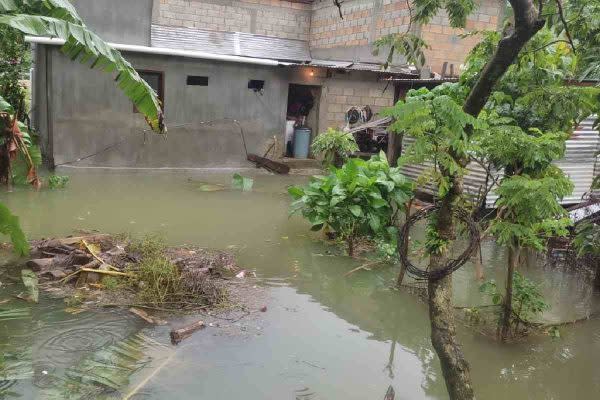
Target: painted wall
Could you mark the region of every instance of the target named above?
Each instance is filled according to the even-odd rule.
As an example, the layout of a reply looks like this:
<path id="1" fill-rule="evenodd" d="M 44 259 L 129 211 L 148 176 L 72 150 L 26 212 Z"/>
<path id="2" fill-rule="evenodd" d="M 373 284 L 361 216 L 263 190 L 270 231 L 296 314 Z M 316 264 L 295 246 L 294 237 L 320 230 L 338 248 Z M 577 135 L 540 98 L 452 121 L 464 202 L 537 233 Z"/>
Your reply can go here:
<path id="1" fill-rule="evenodd" d="M 249 152 L 262 153 L 268 140 L 275 135 L 283 140 L 289 83 L 322 86 L 321 97 L 317 111 L 318 127 L 311 127 L 317 131 L 324 131 L 328 126 L 339 127 L 344 126 L 344 113 L 349 106 L 369 104 L 375 111 L 392 104 L 393 92 L 391 87 L 384 92 L 385 82 L 377 82 L 377 74 L 361 72 L 327 75 L 324 70 L 254 66 L 245 64 L 213 62 L 176 57 L 124 54 L 137 69 L 164 71 L 165 87 L 165 113 L 169 131 L 167 138 L 146 131 L 147 127 L 140 114 L 134 113 L 132 104 L 115 86 L 111 77 L 69 60 L 55 48 L 38 46 L 37 66 L 36 115 L 46 154 L 58 165 L 86 158 L 74 164 L 121 167 L 176 167 L 183 168 L 247 166 L 239 128 L 230 119 L 240 120 Z M 187 75 L 209 76 L 209 85 L 205 87 L 185 85 Z M 257 94 L 246 88 L 250 79 L 265 80 L 264 96 Z M 49 77 L 48 94 L 44 88 L 46 73 Z M 217 120 L 210 125 L 203 122 Z"/>
<path id="2" fill-rule="evenodd" d="M 110 42 L 140 45 L 150 45 L 150 27 L 152 18 L 153 0 L 74 0 L 73 3 L 82 18 L 88 26 L 105 40 Z"/>

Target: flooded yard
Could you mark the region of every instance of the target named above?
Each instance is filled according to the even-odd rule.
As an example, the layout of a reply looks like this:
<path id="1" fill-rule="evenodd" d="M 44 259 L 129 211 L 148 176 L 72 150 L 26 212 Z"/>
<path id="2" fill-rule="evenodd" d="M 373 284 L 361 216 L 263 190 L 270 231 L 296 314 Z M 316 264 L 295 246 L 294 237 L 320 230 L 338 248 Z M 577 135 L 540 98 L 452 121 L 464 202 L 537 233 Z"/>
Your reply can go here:
<path id="1" fill-rule="evenodd" d="M 249 172 L 255 179 L 253 192 L 201 190 L 196 180 L 230 185 L 232 173 L 206 173 L 174 171 L 61 170 L 72 178 L 66 189 L 36 192 L 28 188 L 0 194 L 0 198 L 21 220 L 22 226 L 31 239 L 67 235 L 78 229 L 138 235 L 157 232 L 164 234 L 170 245 L 188 244 L 234 250 L 240 265 L 257 273 L 256 285 L 265 286 L 267 311 L 234 321 L 227 319 L 192 336 L 177 347 L 168 344 L 169 327 L 149 325 L 123 309 L 67 314 L 64 302 L 42 294 L 38 305 L 19 305 L 28 309 L 28 319 L 2 321 L 0 328 L 1 361 L 11 361 L 11 370 L 0 371 L 0 398 L 97 398 L 101 395 L 85 393 L 64 380 L 65 374 L 88 357 L 132 338 L 144 342 L 138 348 L 144 361 L 117 393 L 109 393 L 108 398 L 162 399 L 285 399 L 318 400 L 382 399 L 389 385 L 394 387 L 397 399 L 448 399 L 438 360 L 430 343 L 427 306 L 414 295 L 389 288 L 400 266 L 386 266 L 344 277 L 345 273 L 360 264 L 320 241 L 320 233 L 312 233 L 300 217 L 288 217 L 289 200 L 285 186 L 306 181 L 304 177 L 283 177 Z M 459 338 L 471 366 L 474 385 L 479 399 L 595 399 L 600 389 L 600 320 L 592 320 L 561 329 L 561 338 L 533 337 L 516 344 L 502 345 L 459 324 Z M 531 264 L 523 272 L 542 283 L 544 294 L 553 307 L 543 317 L 550 322 L 576 319 L 600 309 L 599 295 L 593 293 L 589 282 L 580 272 Z M 454 302 L 458 307 L 490 303 L 480 294 L 471 263 L 454 274 Z M 486 241 L 482 248 L 486 277 L 503 282 L 505 251 Z M 18 284 L 1 274 L 0 300 L 10 297 Z M 15 263 L 10 254 L 2 255 L 4 264 Z"/>

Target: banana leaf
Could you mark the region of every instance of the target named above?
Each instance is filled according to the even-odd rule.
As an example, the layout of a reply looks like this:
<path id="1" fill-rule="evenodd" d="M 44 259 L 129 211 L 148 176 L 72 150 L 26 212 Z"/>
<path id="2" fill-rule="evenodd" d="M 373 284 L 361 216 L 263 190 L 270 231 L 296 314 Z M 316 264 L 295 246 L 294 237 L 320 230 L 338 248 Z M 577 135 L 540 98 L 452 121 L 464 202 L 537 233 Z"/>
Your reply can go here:
<path id="1" fill-rule="evenodd" d="M 61 399 L 65 398 L 74 399 L 100 398 L 104 396 L 118 395 L 118 393 L 129 385 L 131 376 L 150 362 L 151 358 L 145 352 L 151 346 L 164 346 L 140 333 L 131 337 L 108 346 L 93 353 L 83 359 L 75 366 L 68 368 L 63 379 L 57 381 L 58 384 L 44 390 L 43 399 Z"/>
<path id="2" fill-rule="evenodd" d="M 147 122 L 154 131 L 165 134 L 166 130 L 163 121 L 163 116 L 160 102 L 156 93 L 139 75 L 129 62 L 123 58 L 120 52 L 112 47 L 93 32 L 86 27 L 72 5 L 66 0 L 32 0 L 27 2 L 31 9 L 41 10 L 40 15 L 34 14 L 12 14 L 18 11 L 14 1 L 8 0 L 0 0 L 0 24 L 7 25 L 27 35 L 40 36 L 63 39 L 66 43 L 61 47 L 62 52 L 73 60 L 77 60 L 99 70 L 110 73 L 115 73 L 117 85 L 145 117 Z"/>

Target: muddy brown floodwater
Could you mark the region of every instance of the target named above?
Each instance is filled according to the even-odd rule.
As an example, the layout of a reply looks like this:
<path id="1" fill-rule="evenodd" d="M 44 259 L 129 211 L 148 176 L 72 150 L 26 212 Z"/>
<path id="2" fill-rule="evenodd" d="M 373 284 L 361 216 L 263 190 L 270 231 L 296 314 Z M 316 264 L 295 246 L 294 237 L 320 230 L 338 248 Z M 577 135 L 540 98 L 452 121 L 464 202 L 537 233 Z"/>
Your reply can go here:
<path id="1" fill-rule="evenodd" d="M 0 398 L 95 398 L 176 399 L 297 399 L 362 400 L 383 398 L 389 385 L 394 387 L 397 399 L 447 399 L 439 364 L 429 340 L 429 324 L 426 306 L 411 294 L 388 289 L 399 267 L 387 267 L 342 277 L 359 263 L 339 255 L 317 238 L 299 217 L 288 218 L 287 185 L 304 182 L 305 178 L 271 176 L 255 172 L 254 191 L 205 191 L 187 178 L 230 186 L 231 173 L 166 172 L 64 169 L 58 173 L 71 175 L 67 189 L 37 192 L 27 189 L 0 193 L 0 200 L 21 217 L 22 225 L 30 238 L 70 235 L 74 229 L 96 229 L 103 232 L 141 234 L 162 231 L 171 244 L 235 249 L 240 266 L 256 271 L 258 284 L 266 287 L 268 310 L 239 320 L 217 321 L 175 348 L 168 345 L 168 327 L 151 327 L 125 311 L 85 312 L 73 315 L 66 312 L 64 303 L 42 294 L 39 305 L 18 304 L 24 316 L 0 322 Z M 460 327 L 459 336 L 470 364 L 478 398 L 488 400 L 515 399 L 597 399 L 600 388 L 600 321 L 594 320 L 561 330 L 561 338 L 537 337 L 513 345 L 501 345 Z M 533 262 L 523 272 L 540 281 L 552 308 L 543 318 L 551 322 L 577 318 L 599 309 L 599 295 L 594 293 L 582 272 L 548 267 Z M 91 394 L 67 379 L 72 370 L 116 348 L 134 336 L 141 362 L 123 382 L 115 383 L 116 391 L 103 384 Z M 453 275 L 456 305 L 488 304 L 479 292 L 472 265 L 467 265 Z M 502 283 L 504 251 L 487 241 L 483 248 L 485 275 Z M 9 297 L 19 286 L 0 273 L 0 300 Z M 3 254 L 3 264 L 15 263 L 9 254 Z"/>

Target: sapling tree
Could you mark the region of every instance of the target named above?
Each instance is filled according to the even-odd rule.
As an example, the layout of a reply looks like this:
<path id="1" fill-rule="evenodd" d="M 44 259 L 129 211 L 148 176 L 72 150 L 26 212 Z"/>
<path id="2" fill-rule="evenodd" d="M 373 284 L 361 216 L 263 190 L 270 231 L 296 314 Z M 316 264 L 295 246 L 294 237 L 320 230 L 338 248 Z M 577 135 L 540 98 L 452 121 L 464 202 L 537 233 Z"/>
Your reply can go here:
<path id="1" fill-rule="evenodd" d="M 360 236 L 367 236 L 382 242 L 384 252 L 390 255 L 395 252 L 395 243 L 397 239 L 397 232 L 394 222 L 396 213 L 404 207 L 412 192 L 412 184 L 402 175 L 397 167 L 390 167 L 383 152 L 367 161 L 351 158 L 339 169 L 332 166 L 327 176 L 313 176 L 306 187 L 292 186 L 287 190 L 294 200 L 291 206 L 291 213 L 299 212 L 311 223 L 311 230 L 318 231 L 327 227 L 333 229 L 346 242 L 348 255 L 353 256 L 355 239 Z"/>
<path id="2" fill-rule="evenodd" d="M 494 91 L 498 82 L 515 61 L 525 45 L 545 26 L 548 17 L 545 13 L 545 7 L 550 4 L 555 5 L 557 1 L 509 0 L 512 13 L 512 23 L 505 28 L 490 57 L 481 64 L 466 89 L 467 94 L 464 100 L 459 100 L 463 111 L 474 118 L 478 117 Z M 445 382 L 451 399 L 473 399 L 474 395 L 468 364 L 463 355 L 456 338 L 451 297 L 452 293 L 451 274 L 442 278 L 428 281 L 428 289 L 432 344 L 440 359 Z M 453 212 L 463 193 L 462 172 L 470 160 L 469 154 L 462 145 L 457 142 L 449 150 L 447 157 L 452 159 L 456 164 L 446 162 L 456 168 L 452 171 L 446 168 L 439 171 L 446 186 L 442 189 L 446 196 L 440 197 L 435 222 L 435 229 L 440 240 L 445 243 L 453 237 L 454 229 Z M 444 1 L 414 0 L 413 20 L 418 23 L 427 23 L 442 10 L 446 11 L 451 26 L 458 28 L 465 27 L 466 17 L 476 8 L 475 1 Z M 444 268 L 448 259 L 448 251 L 440 247 L 439 253 L 430 255 L 429 270 L 434 272 Z M 468 144 L 477 130 L 467 125 L 464 129 L 463 143 Z M 390 52 L 403 51 L 404 47 L 391 46 Z"/>
<path id="3" fill-rule="evenodd" d="M 533 38 L 499 82 L 479 118 L 487 122 L 488 128 L 473 138 L 481 155 L 503 174 L 496 192 L 499 197 L 496 203 L 497 215 L 490 225 L 491 231 L 508 250 L 506 289 L 503 298 L 503 309 L 498 332 L 503 341 L 510 337 L 514 310 L 512 305 L 513 297 L 513 284 L 520 254 L 524 247 L 540 251 L 546 247 L 546 239 L 550 236 L 565 236 L 570 222 L 558 200 L 571 193 L 573 186 L 568 177 L 551 162 L 563 157 L 566 142 L 576 124 L 594 112 L 597 106 L 598 89 L 568 85 L 564 82 L 575 75 L 576 61 L 571 48 L 562 42 L 553 42 L 554 34 L 545 28 Z M 488 34 L 475 49 L 467 61 L 466 71 L 461 78 L 461 82 L 468 85 L 474 69 L 485 59 L 491 57 L 491 50 L 499 38 L 497 34 Z"/>

